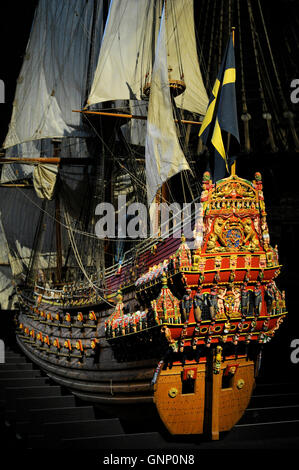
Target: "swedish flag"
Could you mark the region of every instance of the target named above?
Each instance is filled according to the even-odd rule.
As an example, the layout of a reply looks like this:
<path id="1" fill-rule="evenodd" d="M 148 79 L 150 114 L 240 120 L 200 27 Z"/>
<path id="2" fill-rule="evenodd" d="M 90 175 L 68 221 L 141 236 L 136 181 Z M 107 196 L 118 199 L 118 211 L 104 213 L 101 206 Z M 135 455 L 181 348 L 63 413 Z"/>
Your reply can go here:
<path id="1" fill-rule="evenodd" d="M 235 137 L 239 143 L 239 134 L 237 116 L 236 97 L 235 88 L 236 74 L 234 50 L 233 39 L 231 33 L 218 75 L 215 82 L 209 102 L 206 114 L 203 121 L 199 134 L 205 146 L 210 141 L 215 150 L 214 182 L 224 177 L 229 168 L 228 161 L 222 137 L 222 131 L 225 131 Z"/>

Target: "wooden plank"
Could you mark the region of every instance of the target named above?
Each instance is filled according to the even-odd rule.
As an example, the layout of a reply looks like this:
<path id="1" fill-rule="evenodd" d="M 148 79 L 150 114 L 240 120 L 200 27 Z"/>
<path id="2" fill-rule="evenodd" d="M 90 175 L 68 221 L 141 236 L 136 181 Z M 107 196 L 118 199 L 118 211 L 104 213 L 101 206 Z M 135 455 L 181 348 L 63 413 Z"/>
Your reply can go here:
<path id="1" fill-rule="evenodd" d="M 72 110 L 72 112 L 83 113 L 81 114 L 100 115 L 110 117 L 115 117 L 119 118 L 132 119 L 147 120 L 146 116 L 135 115 L 123 113 L 115 113 L 99 111 L 78 110 Z M 202 121 L 181 120 L 180 121 L 175 119 L 174 121 L 177 123 L 179 122 L 187 124 L 191 124 L 200 125 L 202 124 Z"/>
<path id="2" fill-rule="evenodd" d="M 30 420 L 31 411 L 34 409 L 69 408 L 75 408 L 75 397 L 72 395 L 67 396 L 57 395 L 59 396 L 45 397 L 34 397 L 20 398 L 16 399 L 16 415 L 19 421 Z"/>
<path id="3" fill-rule="evenodd" d="M 135 361 L 131 363 L 119 363 L 113 358 L 112 360 L 112 350 L 107 350 L 108 353 L 103 364 L 102 363 L 96 368 L 92 370 L 82 369 L 82 365 L 78 366 L 78 369 L 72 368 L 59 367 L 59 364 L 55 361 L 51 362 L 51 357 L 47 358 L 47 361 L 27 349 L 27 353 L 30 359 L 46 371 L 51 372 L 56 375 L 68 376 L 69 378 L 76 379 L 80 379 L 79 371 L 85 375 L 86 380 L 93 381 L 106 381 L 115 380 L 119 382 L 130 380 L 140 381 L 147 380 L 151 380 L 157 363 L 155 359 L 145 360 L 141 362 Z M 19 345 L 26 351 L 25 347 L 18 338 Z"/>
<path id="4" fill-rule="evenodd" d="M 5 400 L 8 409 L 14 409 L 16 405 L 16 400 L 19 398 L 31 398 L 57 396 L 61 394 L 61 387 L 56 385 L 41 385 L 43 386 L 21 387 L 7 387 L 5 390 Z"/>
<path id="5" fill-rule="evenodd" d="M 154 401 L 161 419 L 168 430 L 172 434 L 201 434 L 204 429 L 205 395 L 205 365 L 200 365 L 196 364 L 191 367 L 187 366 L 175 366 L 170 369 L 163 370 L 161 371 L 155 387 Z M 184 373 L 188 373 L 188 369 L 196 370 L 196 377 L 194 385 L 194 391 L 189 393 L 184 390 L 182 385 Z"/>
<path id="6" fill-rule="evenodd" d="M 5 394 L 5 389 L 8 387 L 30 387 L 35 386 L 46 385 L 46 383 L 47 379 L 42 377 L 38 377 L 34 378 L 24 378 L 20 379 L 10 378 L 0 378 L 0 399 L 4 398 Z"/>
<path id="7" fill-rule="evenodd" d="M 17 163 L 22 164 L 28 164 L 30 165 L 38 163 L 49 164 L 58 164 L 62 165 L 67 164 L 78 165 L 93 164 L 95 160 L 91 158 L 63 158 L 59 157 L 41 158 L 30 158 L 10 157 L 5 158 L 0 158 L 0 164 L 13 164 Z"/>
<path id="8" fill-rule="evenodd" d="M 56 423 L 63 422 L 80 421 L 93 420 L 95 419 L 93 407 L 89 406 L 85 406 L 81 407 L 58 408 L 42 409 L 35 409 L 31 411 L 30 421 L 16 421 L 16 433 L 17 433 L 24 437 L 27 436 L 31 436 L 42 435 L 43 429 L 43 425 L 46 423 Z"/>
<path id="9" fill-rule="evenodd" d="M 0 366 L 0 371 L 5 371 L 3 370 L 9 371 L 28 370 L 32 370 L 33 368 L 32 364 L 30 363 L 25 362 L 21 362 L 19 363 L 1 363 Z"/>
<path id="10" fill-rule="evenodd" d="M 0 373 L 0 379 L 23 379 L 30 378 L 41 377 L 41 375 L 40 371 L 34 370 L 1 370 Z"/>
<path id="11" fill-rule="evenodd" d="M 46 439 L 53 443 L 58 441 L 62 438 L 79 438 L 83 436 L 86 437 L 96 437 L 104 435 L 118 435 L 123 434 L 123 429 L 119 420 L 115 418 L 103 419 L 69 422 L 49 423 L 43 424 L 43 433 Z"/>
<path id="12" fill-rule="evenodd" d="M 220 394 L 221 380 L 222 376 L 219 372 L 219 374 L 214 374 L 212 370 L 211 373 L 212 389 L 212 393 L 211 416 L 211 436 L 212 440 L 219 440 L 219 402 Z"/>
<path id="13" fill-rule="evenodd" d="M 158 433 L 154 432 L 155 433 L 146 433 L 121 435 L 105 436 L 71 439 L 62 439 L 61 446 L 63 448 L 106 449 L 160 449 L 166 447 L 172 447 L 174 444 L 165 442 L 163 438 Z"/>
<path id="14" fill-rule="evenodd" d="M 141 383 L 135 382 L 125 383 L 121 384 L 119 383 L 115 383 L 113 380 L 107 381 L 106 385 L 105 383 L 90 382 L 86 380 L 76 381 L 69 379 L 66 375 L 63 377 L 49 373 L 48 372 L 49 377 L 50 377 L 56 382 L 67 387 L 74 389 L 83 391 L 87 391 L 91 393 L 112 395 L 120 393 L 126 395 L 133 395 L 137 393 L 151 394 L 151 389 L 150 382 Z"/>
<path id="15" fill-rule="evenodd" d="M 255 381 L 254 376 L 254 365 L 253 361 L 248 361 L 245 359 L 235 359 L 237 360 L 225 361 L 222 365 L 222 374 L 223 374 L 227 365 L 239 364 L 231 382 L 231 387 L 220 389 L 219 402 L 219 432 L 230 430 L 241 418 L 250 401 Z"/>

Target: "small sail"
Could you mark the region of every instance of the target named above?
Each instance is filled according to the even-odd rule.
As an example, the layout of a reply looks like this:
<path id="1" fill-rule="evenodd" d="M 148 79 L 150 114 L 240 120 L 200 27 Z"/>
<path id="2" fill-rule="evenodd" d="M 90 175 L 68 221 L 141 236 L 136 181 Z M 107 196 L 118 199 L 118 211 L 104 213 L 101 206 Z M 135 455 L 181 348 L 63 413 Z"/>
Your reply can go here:
<path id="1" fill-rule="evenodd" d="M 1 226 L 7 242 L 8 248 L 7 252 L 9 257 L 10 266 L 14 275 L 17 276 L 23 272 L 24 273 L 29 265 L 40 218 L 42 203 L 38 198 L 33 188 L 27 188 L 23 191 L 18 188 L 2 188 L 2 193 L 3 198 L 0 202 L 1 220 Z M 48 264 L 49 254 L 54 252 L 52 227 L 55 208 L 53 201 L 49 201 L 44 219 L 43 226 L 44 235 L 43 240 L 42 254 L 47 261 L 43 261 L 45 267 Z"/>
<path id="2" fill-rule="evenodd" d="M 184 170 L 191 170 L 180 146 L 174 121 L 172 107 L 168 75 L 166 43 L 165 14 L 164 9 L 163 10 L 152 77 L 148 111 L 147 130 L 145 149 L 146 175 L 148 204 L 150 206 L 157 192 L 161 187 L 164 182 L 177 173 Z"/>
<path id="3" fill-rule="evenodd" d="M 45 198 L 50 200 L 54 197 L 55 191 L 56 182 L 58 171 L 58 165 L 50 164 L 40 164 L 35 166 L 33 173 L 33 182 L 35 190 L 38 196 L 43 199 Z"/>
<path id="4" fill-rule="evenodd" d="M 159 29 L 161 3 L 154 0 L 112 0 L 104 34 L 98 63 L 87 104 L 91 105 L 106 101 L 125 99 L 129 100 L 142 100 L 144 96 L 144 88 L 151 80 L 153 60 L 155 47 Z M 197 57 L 194 27 L 193 0 L 186 0 L 182 1 L 168 0 L 167 5 L 167 47 L 169 58 L 170 75 L 173 80 L 184 80 L 186 87 L 185 93 L 175 99 L 178 106 L 193 112 L 205 115 L 208 99 L 203 83 Z"/>
<path id="5" fill-rule="evenodd" d="M 205 114 L 208 103 L 208 97 L 203 82 L 198 60 L 195 31 L 194 18 L 194 11 L 193 0 L 186 0 L 182 1 L 172 0 L 167 2 L 166 24 L 167 32 L 167 46 L 168 58 L 169 78 L 174 79 L 182 78 L 186 85 L 186 90 L 180 95 L 175 98 L 176 106 L 194 113 Z"/>
<path id="6" fill-rule="evenodd" d="M 98 62 L 90 94 L 88 100 L 88 105 L 110 100 L 127 99 L 141 99 L 143 92 L 142 88 L 151 58 L 153 30 L 151 29 L 155 27 L 154 15 L 155 11 L 153 0 L 112 0 L 110 4 L 110 8 L 104 34 Z"/>
<path id="7" fill-rule="evenodd" d="M 10 255 L 6 239 L 1 220 L 1 211 L 0 213 L 0 308 L 3 310 L 10 308 L 12 305 L 12 296 L 14 288 L 12 284 L 12 269 L 10 263 Z"/>
<path id="8" fill-rule="evenodd" d="M 59 0 L 40 0 L 36 12 L 24 60 L 18 80 L 10 125 L 3 147 L 8 148 L 21 143 L 39 139 L 74 136 L 85 136 L 89 134 L 82 124 L 80 113 L 73 113 L 72 109 L 80 109 L 85 102 L 86 98 L 87 75 L 90 70 L 90 51 L 98 48 L 100 43 L 103 7 L 95 8 L 94 1 L 78 0 L 63 2 Z M 98 31 L 95 40 L 90 33 L 94 14 L 99 15 L 96 22 Z"/>

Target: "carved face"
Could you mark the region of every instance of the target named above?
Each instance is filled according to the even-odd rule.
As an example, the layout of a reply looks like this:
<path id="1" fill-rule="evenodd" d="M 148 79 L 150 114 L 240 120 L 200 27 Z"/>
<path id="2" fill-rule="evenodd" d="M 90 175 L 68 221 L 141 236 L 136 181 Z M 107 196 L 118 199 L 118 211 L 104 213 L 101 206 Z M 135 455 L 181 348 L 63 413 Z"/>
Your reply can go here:
<path id="1" fill-rule="evenodd" d="M 251 220 L 249 219 L 245 219 L 244 222 L 244 229 L 245 233 L 249 233 L 250 232 L 252 228 L 251 224 Z"/>
<path id="2" fill-rule="evenodd" d="M 187 373 L 187 377 L 193 379 L 194 377 L 194 370 L 189 370 Z"/>

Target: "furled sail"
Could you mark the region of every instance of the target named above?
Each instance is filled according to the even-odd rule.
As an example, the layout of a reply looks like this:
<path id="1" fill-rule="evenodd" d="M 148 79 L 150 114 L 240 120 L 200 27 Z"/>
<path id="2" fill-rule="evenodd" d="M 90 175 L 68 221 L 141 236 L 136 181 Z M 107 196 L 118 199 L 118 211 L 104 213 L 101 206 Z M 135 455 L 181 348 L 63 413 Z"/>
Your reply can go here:
<path id="1" fill-rule="evenodd" d="M 75 109 L 81 108 L 86 98 L 87 77 L 89 68 L 91 41 L 91 29 L 94 14 L 98 15 L 98 27 L 99 31 L 102 24 L 102 7 L 95 9 L 94 1 L 74 0 L 68 2 L 40 0 L 36 12 L 24 60 L 18 80 L 11 121 L 3 147 L 7 148 L 25 142 L 38 139 L 73 136 L 86 136 L 87 132 L 82 123 L 80 114 L 71 112 Z M 101 44 L 99 39 L 96 44 Z"/>
<path id="2" fill-rule="evenodd" d="M 12 275 L 12 265 L 10 265 L 10 254 L 7 243 L 1 220 L 1 211 L 0 214 L 0 309 L 6 309 L 11 308 L 12 304 L 13 293 L 14 287 L 11 281 Z"/>
<path id="3" fill-rule="evenodd" d="M 159 35 L 157 44 L 151 84 L 147 124 L 147 132 L 145 148 L 146 175 L 148 203 L 150 206 L 157 192 L 161 187 L 164 182 L 177 173 L 184 170 L 191 170 L 182 150 L 177 136 L 177 132 L 173 116 L 173 111 L 169 85 L 166 43 L 165 12 L 163 8 Z"/>
<path id="4" fill-rule="evenodd" d="M 48 139 L 41 140 L 36 140 L 22 143 L 6 149 L 5 154 L 6 158 L 12 157 L 25 158 L 38 158 L 42 155 L 49 157 L 53 155 L 48 153 Z M 32 175 L 33 169 L 33 165 L 16 163 L 3 165 L 1 175 L 1 183 L 6 183 L 19 180 L 24 180 L 30 178 Z"/>
<path id="5" fill-rule="evenodd" d="M 140 100 L 144 98 L 144 86 L 151 81 L 151 77 L 155 46 L 159 28 L 161 2 L 153 0 L 112 0 L 110 7 L 109 16 L 107 21 L 97 67 L 88 101 L 89 105 L 111 100 L 126 99 L 135 99 Z M 197 57 L 194 29 L 193 0 L 168 0 L 167 5 L 167 27 L 166 25 L 168 59 L 170 76 L 173 80 L 184 80 L 187 88 L 182 95 L 175 98 L 178 106 L 193 112 L 205 115 L 208 99 L 203 83 Z M 184 54 L 180 54 L 180 50 L 184 50 Z"/>
<path id="6" fill-rule="evenodd" d="M 32 188 L 28 188 L 24 189 L 20 188 L 1 188 L 1 194 L 5 203 L 1 203 L 1 216 L 2 228 L 6 238 L 9 249 L 10 264 L 15 275 L 26 272 L 26 268 L 29 264 L 39 221 L 42 210 L 42 202 L 38 198 Z M 47 209 L 47 215 L 44 216 L 43 229 L 45 236 L 43 242 L 43 254 L 54 252 L 51 228 L 54 215 L 54 209 L 50 205 Z"/>
<path id="7" fill-rule="evenodd" d="M 54 192 L 56 184 L 56 180 L 58 171 L 58 166 L 53 164 L 40 164 L 35 166 L 33 174 L 33 182 L 35 190 L 38 196 L 43 199 L 45 198 L 51 200 L 54 196 Z"/>

